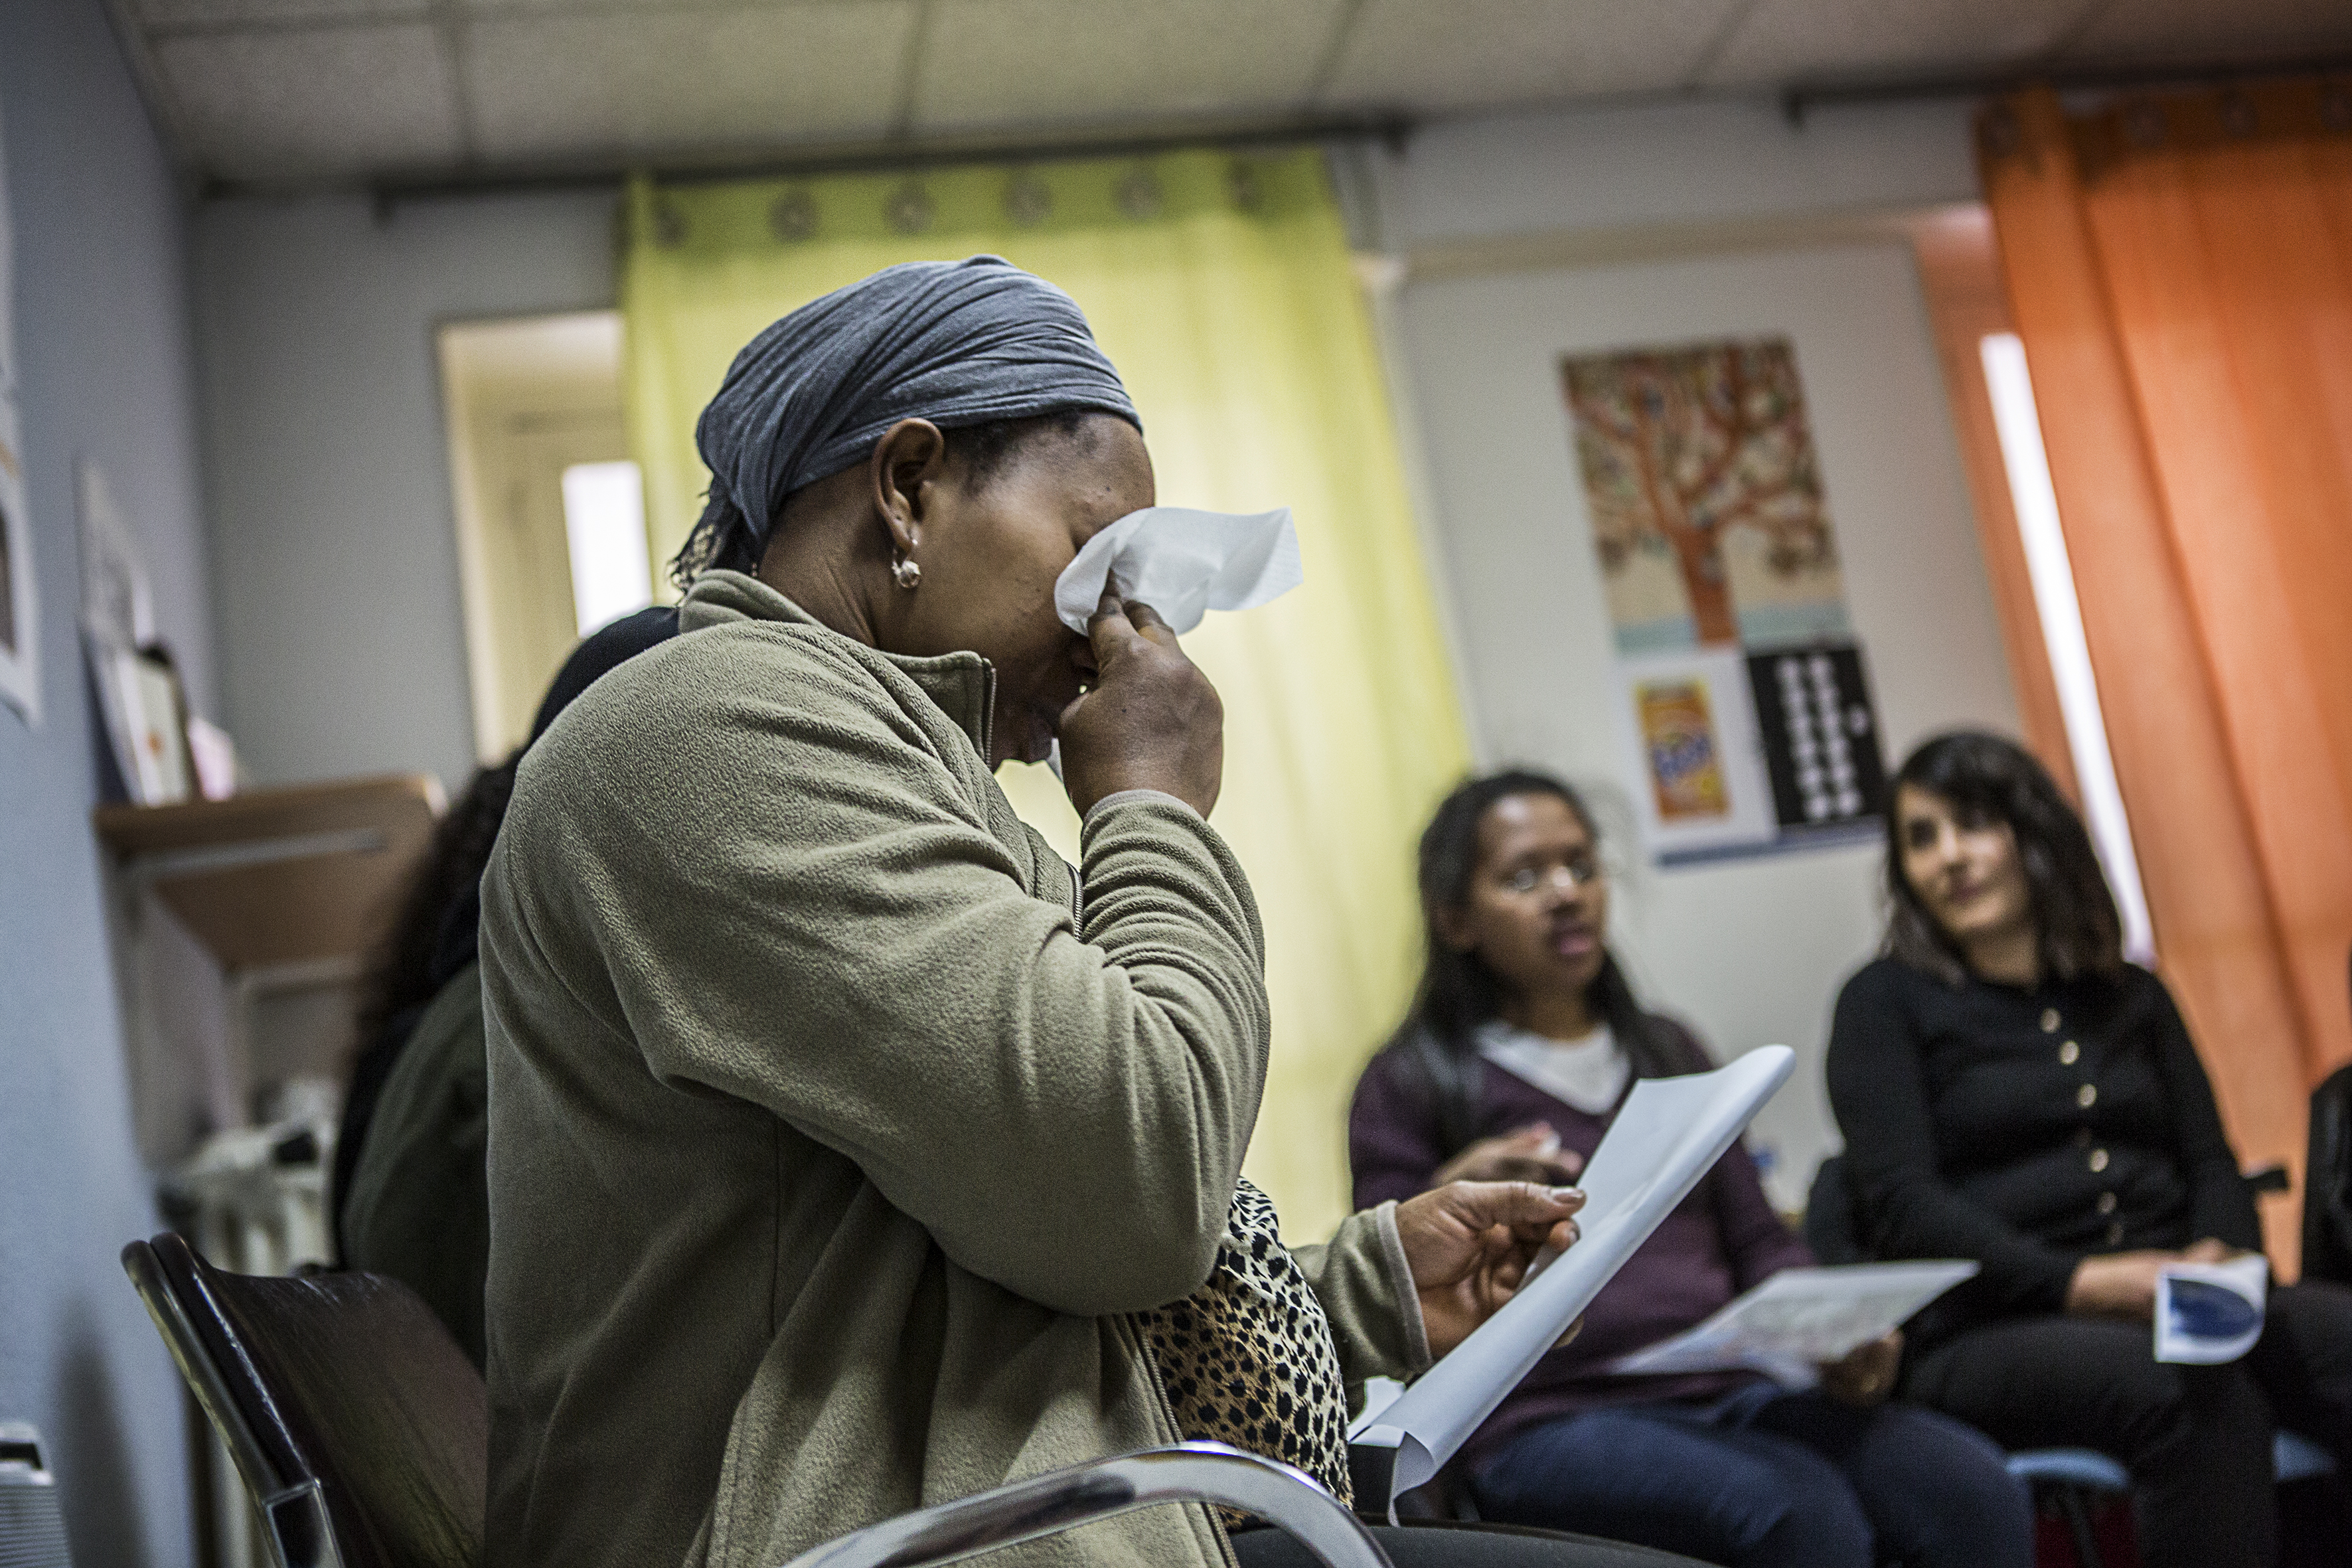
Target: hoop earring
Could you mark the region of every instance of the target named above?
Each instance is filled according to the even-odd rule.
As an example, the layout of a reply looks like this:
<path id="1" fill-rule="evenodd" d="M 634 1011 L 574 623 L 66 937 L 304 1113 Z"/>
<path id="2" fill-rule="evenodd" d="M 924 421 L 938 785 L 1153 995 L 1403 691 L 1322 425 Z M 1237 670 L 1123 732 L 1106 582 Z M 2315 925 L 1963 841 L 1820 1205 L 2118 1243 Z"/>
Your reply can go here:
<path id="1" fill-rule="evenodd" d="M 919 563 L 908 556 L 902 554 L 895 557 L 890 571 L 896 585 L 902 590 L 912 591 L 918 587 L 922 571 Z"/>

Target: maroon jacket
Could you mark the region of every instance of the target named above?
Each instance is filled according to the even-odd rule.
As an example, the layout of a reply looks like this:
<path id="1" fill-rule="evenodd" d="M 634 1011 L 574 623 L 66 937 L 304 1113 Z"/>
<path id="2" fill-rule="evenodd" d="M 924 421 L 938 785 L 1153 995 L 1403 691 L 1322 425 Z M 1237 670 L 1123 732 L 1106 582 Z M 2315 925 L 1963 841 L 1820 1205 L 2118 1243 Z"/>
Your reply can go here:
<path id="1" fill-rule="evenodd" d="M 1812 1255 L 1772 1210 L 1744 1146 L 1736 1144 L 1597 1296 L 1574 1342 L 1547 1354 L 1473 1437 L 1464 1455 L 1474 1466 L 1529 1426 L 1610 1405 L 1709 1399 L 1757 1380 L 1746 1373 L 1618 1377 L 1598 1372 L 1600 1364 L 1692 1327 L 1745 1290 L 1785 1268 L 1812 1264 Z M 1433 1084 L 1411 1054 L 1392 1048 L 1373 1058 L 1356 1088 L 1349 1124 L 1355 1205 L 1359 1209 L 1426 1191 L 1437 1169 L 1459 1150 L 1444 1146 Z M 1590 1159 L 1612 1117 L 1585 1114 L 1492 1063 L 1482 1062 L 1477 1137 L 1490 1136 L 1541 1120 L 1555 1129 L 1564 1148 Z M 1672 1020 L 1651 1018 L 1668 1057 L 1693 1072 L 1712 1065 L 1694 1037 Z"/>

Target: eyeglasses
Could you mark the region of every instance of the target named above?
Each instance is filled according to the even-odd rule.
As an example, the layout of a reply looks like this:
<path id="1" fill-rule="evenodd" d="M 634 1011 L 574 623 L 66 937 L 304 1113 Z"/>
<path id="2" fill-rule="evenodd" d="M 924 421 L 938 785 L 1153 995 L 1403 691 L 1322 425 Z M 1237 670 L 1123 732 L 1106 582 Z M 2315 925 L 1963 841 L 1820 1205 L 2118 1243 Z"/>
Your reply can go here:
<path id="1" fill-rule="evenodd" d="M 1522 895 L 1532 894 L 1548 883 L 1564 882 L 1570 890 L 1595 884 L 1605 876 L 1605 868 L 1598 857 L 1590 853 L 1575 855 L 1549 869 L 1525 866 L 1513 872 L 1505 883 L 1510 891 Z"/>

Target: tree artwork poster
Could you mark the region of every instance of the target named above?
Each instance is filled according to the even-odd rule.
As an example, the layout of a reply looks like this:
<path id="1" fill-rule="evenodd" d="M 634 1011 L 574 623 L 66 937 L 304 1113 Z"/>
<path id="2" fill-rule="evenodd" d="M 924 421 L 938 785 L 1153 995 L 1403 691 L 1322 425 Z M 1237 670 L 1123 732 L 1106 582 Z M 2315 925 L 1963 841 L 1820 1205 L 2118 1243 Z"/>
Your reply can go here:
<path id="1" fill-rule="evenodd" d="M 1644 833 L 1662 863 L 1787 847 L 1862 829 L 1879 808 L 1875 724 L 1845 604 L 1839 554 L 1792 345 L 1782 337 L 1564 354 L 1559 367 L 1623 689 L 1625 731 Z"/>
<path id="2" fill-rule="evenodd" d="M 1837 551 L 1790 343 L 1775 338 L 1563 358 L 1562 381 L 1620 653 L 1635 654 L 1700 647 L 1775 644 L 1849 636 Z"/>

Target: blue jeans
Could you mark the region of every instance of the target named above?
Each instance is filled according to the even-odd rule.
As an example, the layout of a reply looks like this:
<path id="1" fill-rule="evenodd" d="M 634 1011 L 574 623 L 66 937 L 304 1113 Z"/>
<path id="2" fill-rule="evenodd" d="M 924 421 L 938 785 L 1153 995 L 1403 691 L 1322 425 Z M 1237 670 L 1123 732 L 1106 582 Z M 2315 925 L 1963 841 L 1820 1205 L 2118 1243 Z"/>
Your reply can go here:
<path id="1" fill-rule="evenodd" d="M 1470 1488 L 1484 1518 L 1580 1531 L 1681 1553 L 1733 1568 L 1865 1568 L 1895 1562 L 1911 1568 L 2031 1568 L 2033 1524 L 2027 1489 L 2006 1473 L 2001 1451 L 1970 1426 L 1916 1406 L 1893 1403 L 1859 1410 L 1822 1396 L 1759 1384 L 1710 1404 L 1656 1403 L 1592 1411 L 1528 1430 L 1475 1468 Z"/>

